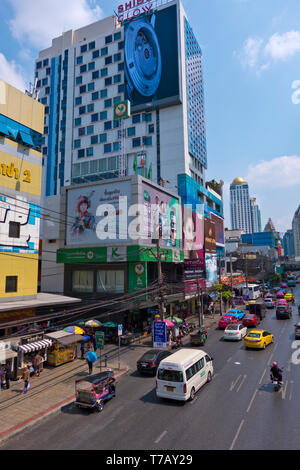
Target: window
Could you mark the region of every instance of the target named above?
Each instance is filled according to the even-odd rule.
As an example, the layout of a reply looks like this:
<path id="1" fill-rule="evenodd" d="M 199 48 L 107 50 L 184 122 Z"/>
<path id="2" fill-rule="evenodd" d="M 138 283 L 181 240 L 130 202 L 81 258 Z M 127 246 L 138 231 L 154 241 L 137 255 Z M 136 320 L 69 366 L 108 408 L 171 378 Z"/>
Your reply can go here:
<path id="1" fill-rule="evenodd" d="M 8 293 L 13 293 L 17 292 L 18 277 L 16 276 L 6 276 L 6 285 L 5 292 Z"/>
<path id="2" fill-rule="evenodd" d="M 123 49 L 124 49 L 124 41 L 122 41 L 118 43 L 118 49 L 119 51 Z"/>
<path id="3" fill-rule="evenodd" d="M 79 65 L 83 63 L 83 56 L 78 56 L 80 57 L 77 57 L 76 61 L 77 65 Z"/>
<path id="4" fill-rule="evenodd" d="M 89 147 L 91 148 L 87 148 L 87 154 L 88 158 L 89 156 L 93 156 L 94 152 L 94 151 L 93 147 Z"/>
<path id="5" fill-rule="evenodd" d="M 87 107 L 87 112 L 89 113 L 94 112 L 94 104 L 89 104 Z"/>
<path id="6" fill-rule="evenodd" d="M 88 91 L 94 91 L 95 84 L 94 83 L 94 82 L 90 83 L 88 85 Z"/>
<path id="7" fill-rule="evenodd" d="M 80 126 L 81 124 L 81 118 L 76 118 L 74 122 L 75 124 L 75 126 Z"/>
<path id="8" fill-rule="evenodd" d="M 118 32 L 114 34 L 114 40 L 117 41 L 121 39 L 121 32 Z"/>
<path id="9" fill-rule="evenodd" d="M 36 65 L 36 69 L 41 69 L 42 67 L 42 62 L 38 62 Z"/>
<path id="10" fill-rule="evenodd" d="M 85 127 L 81 127 L 83 128 L 79 128 L 78 131 L 78 135 L 80 136 L 84 136 L 85 134 Z"/>
<path id="11" fill-rule="evenodd" d="M 114 54 L 114 62 L 116 62 L 120 61 L 122 56 L 121 57 L 121 53 L 116 53 L 118 54 Z"/>
<path id="12" fill-rule="evenodd" d="M 102 69 L 101 70 L 101 77 L 106 77 L 108 74 L 108 69 L 106 68 Z"/>
<path id="13" fill-rule="evenodd" d="M 73 272 L 72 281 L 72 288 L 73 292 L 78 292 L 89 293 L 93 292 L 94 288 L 94 272 L 92 271 L 75 271 Z"/>
<path id="14" fill-rule="evenodd" d="M 121 74 L 117 74 L 119 75 L 115 75 L 114 78 L 114 84 L 120 83 L 121 81 Z"/>
<path id="15" fill-rule="evenodd" d="M 143 116 L 143 122 L 151 122 L 152 120 L 152 114 L 150 113 L 144 113 Z"/>
<path id="16" fill-rule="evenodd" d="M 79 151 L 78 149 L 78 158 L 83 158 L 85 155 L 85 150 L 84 149 L 80 149 Z"/>
<path id="17" fill-rule="evenodd" d="M 148 127 L 148 133 L 151 134 L 155 132 L 155 129 L 154 124 L 150 124 Z"/>
<path id="18" fill-rule="evenodd" d="M 91 139 L 91 145 L 99 144 L 98 143 L 98 135 L 94 135 L 96 136 L 92 136 Z"/>
<path id="19" fill-rule="evenodd" d="M 120 127 L 120 120 L 114 120 L 113 123 L 113 128 L 115 129 Z"/>
<path id="20" fill-rule="evenodd" d="M 93 80 L 98 79 L 100 75 L 99 70 L 92 73 L 92 78 Z"/>
<path id="21" fill-rule="evenodd" d="M 107 111 L 104 111 L 100 112 L 100 120 L 104 120 L 107 119 Z"/>
<path id="22" fill-rule="evenodd" d="M 87 135 L 90 135 L 94 133 L 94 127 L 95 126 L 91 125 L 87 127 Z"/>
<path id="23" fill-rule="evenodd" d="M 110 121 L 106 121 L 104 124 L 104 130 L 110 130 L 112 127 L 112 122 Z"/>
<path id="24" fill-rule="evenodd" d="M 49 59 L 45 59 L 43 62 L 43 67 L 45 67 L 49 65 Z"/>
<path id="25" fill-rule="evenodd" d="M 136 131 L 135 127 L 130 127 L 132 128 L 128 128 L 127 133 L 128 131 L 128 137 L 134 137 L 136 135 Z"/>
<path id="26" fill-rule="evenodd" d="M 112 63 L 112 56 L 107 56 L 105 59 L 105 65 L 113 64 Z"/>
<path id="27" fill-rule="evenodd" d="M 88 48 L 89 46 L 89 50 L 95 49 L 95 41 L 94 41 L 90 43 L 89 42 Z"/>
<path id="28" fill-rule="evenodd" d="M 82 76 L 78 76 L 77 78 L 76 76 L 76 85 L 78 85 L 82 84 Z"/>
<path id="29" fill-rule="evenodd" d="M 48 85 L 48 78 L 44 78 L 42 81 L 42 86 L 44 86 Z"/>
<path id="30" fill-rule="evenodd" d="M 108 77 L 110 78 L 106 78 L 105 81 L 105 86 L 113 85 L 112 84 L 112 77 Z"/>
<path id="31" fill-rule="evenodd" d="M 104 143 L 107 142 L 107 135 L 105 132 L 104 134 L 100 134 L 99 139 L 100 137 L 100 143 Z"/>
<path id="32" fill-rule="evenodd" d="M 133 115 L 132 118 L 132 122 L 133 124 L 138 123 L 142 122 L 141 121 L 141 117 L 140 114 L 136 114 L 138 115 Z"/>
<path id="33" fill-rule="evenodd" d="M 85 73 L 87 71 L 87 67 L 85 63 L 84 65 L 81 65 L 80 68 L 80 73 Z"/>
<path id="34" fill-rule="evenodd" d="M 103 172 L 107 171 L 107 158 L 103 158 L 105 159 L 102 159 L 98 161 L 99 167 L 99 172 Z"/>
<path id="35" fill-rule="evenodd" d="M 93 95 L 91 97 L 93 101 L 100 99 L 99 98 L 99 92 L 98 91 L 91 94 Z"/>
<path id="36" fill-rule="evenodd" d="M 112 100 L 110 99 L 108 99 L 104 101 L 104 107 L 107 108 L 112 106 Z"/>
<path id="37" fill-rule="evenodd" d="M 101 56 L 103 56 L 107 54 L 108 54 L 108 48 L 106 47 L 104 48 L 102 48 L 101 51 Z"/>
<path id="38" fill-rule="evenodd" d="M 115 97 L 114 96 L 113 102 L 114 100 L 114 104 L 120 103 L 121 101 L 121 97 L 119 96 Z"/>
<path id="39" fill-rule="evenodd" d="M 81 45 L 80 51 L 81 49 L 81 53 L 83 53 L 87 51 L 87 45 L 83 45 L 82 47 Z"/>
<path id="40" fill-rule="evenodd" d="M 107 96 L 107 89 L 103 89 L 105 90 L 101 90 L 100 93 L 101 98 L 106 98 Z"/>
<path id="41" fill-rule="evenodd" d="M 92 62 L 88 64 L 88 70 L 91 71 L 95 69 L 95 62 Z"/>
<path id="42" fill-rule="evenodd" d="M 91 122 L 97 122 L 99 119 L 99 114 L 97 113 L 93 114 L 91 116 Z"/>
<path id="43" fill-rule="evenodd" d="M 119 72 L 124 71 L 124 63 L 122 62 L 123 63 L 119 63 L 118 66 L 118 70 Z"/>
<path id="44" fill-rule="evenodd" d="M 86 92 L 86 85 L 81 85 L 83 86 L 80 86 L 79 90 L 81 94 Z"/>
<path id="45" fill-rule="evenodd" d="M 100 56 L 100 52 L 101 51 L 97 50 L 93 52 L 93 59 L 95 59 L 99 57 Z"/>
<path id="46" fill-rule="evenodd" d="M 81 115 L 85 113 L 86 111 L 86 106 L 83 106 L 79 108 L 79 114 Z"/>
<path id="47" fill-rule="evenodd" d="M 161 380 L 171 382 L 183 383 L 183 374 L 181 371 L 177 371 L 164 369 L 158 369 L 158 379 Z"/>
<path id="48" fill-rule="evenodd" d="M 12 238 L 20 238 L 20 223 L 16 222 L 9 221 L 9 237 Z"/>
<path id="49" fill-rule="evenodd" d="M 124 271 L 120 270 L 101 270 L 97 272 L 97 292 L 124 293 L 125 289 L 125 278 Z"/>
<path id="50" fill-rule="evenodd" d="M 121 85 L 119 85 L 118 88 L 118 93 L 124 93 L 125 91 L 125 85 L 123 84 Z"/>
<path id="51" fill-rule="evenodd" d="M 136 138 L 132 140 L 132 144 L 134 148 L 137 147 L 141 146 L 141 140 L 140 138 Z"/>
<path id="52" fill-rule="evenodd" d="M 145 146 L 152 146 L 152 137 L 143 137 L 143 142 Z"/>
<path id="53" fill-rule="evenodd" d="M 106 37 L 105 40 L 105 44 L 107 44 L 112 43 L 113 39 L 112 40 L 112 35 L 110 35 Z"/>
<path id="54" fill-rule="evenodd" d="M 113 151 L 115 152 L 120 150 L 120 144 L 119 142 L 115 142 L 114 144 L 113 142 Z"/>
<path id="55" fill-rule="evenodd" d="M 74 141 L 74 149 L 77 149 L 81 147 L 81 140 L 79 139 L 75 140 Z"/>
<path id="56" fill-rule="evenodd" d="M 104 147 L 104 153 L 110 153 L 112 151 L 111 148 L 111 144 L 105 144 Z"/>
<path id="57" fill-rule="evenodd" d="M 81 105 L 82 103 L 82 97 L 76 97 L 75 99 L 75 103 L 76 107 L 77 105 Z"/>

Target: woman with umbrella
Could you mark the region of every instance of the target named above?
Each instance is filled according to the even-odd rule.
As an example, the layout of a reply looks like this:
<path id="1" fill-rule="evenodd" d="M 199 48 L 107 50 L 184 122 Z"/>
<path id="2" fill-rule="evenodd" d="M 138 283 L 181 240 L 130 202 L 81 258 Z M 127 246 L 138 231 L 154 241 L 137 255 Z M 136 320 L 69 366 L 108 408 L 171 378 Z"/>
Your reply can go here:
<path id="1" fill-rule="evenodd" d="M 96 353 L 91 350 L 89 350 L 87 354 L 87 361 L 89 369 L 89 375 L 92 375 L 93 371 L 93 364 L 98 361 L 96 360 L 98 359 Z"/>

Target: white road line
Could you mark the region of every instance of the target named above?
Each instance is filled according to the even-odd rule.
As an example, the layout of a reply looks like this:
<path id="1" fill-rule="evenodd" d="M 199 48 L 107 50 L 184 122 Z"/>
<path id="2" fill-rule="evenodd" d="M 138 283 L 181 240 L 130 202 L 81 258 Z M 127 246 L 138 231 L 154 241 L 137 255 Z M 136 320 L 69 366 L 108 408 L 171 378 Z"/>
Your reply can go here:
<path id="1" fill-rule="evenodd" d="M 245 381 L 247 377 L 247 375 L 244 375 L 243 379 L 240 384 L 237 390 L 236 389 L 237 394 Z"/>
<path id="2" fill-rule="evenodd" d="M 253 403 L 258 391 L 259 390 L 256 390 L 253 395 L 248 407 L 247 412 L 248 414 L 250 410 L 251 409 L 252 403 Z"/>
<path id="3" fill-rule="evenodd" d="M 227 361 L 228 362 L 230 362 L 232 359 L 232 357 L 229 357 Z"/>
<path id="4" fill-rule="evenodd" d="M 282 399 L 284 400 L 285 398 L 288 384 L 288 380 L 287 379 L 284 389 L 282 389 Z"/>
<path id="5" fill-rule="evenodd" d="M 237 381 L 233 381 L 230 388 L 230 392 L 231 390 L 232 392 L 235 387 L 237 383 L 242 376 L 243 375 L 239 375 L 237 379 L 235 380 Z"/>
<path id="6" fill-rule="evenodd" d="M 158 444 L 163 438 L 167 433 L 167 431 L 164 431 L 155 442 L 155 444 Z"/>
<path id="7" fill-rule="evenodd" d="M 291 384 L 291 389 L 289 397 L 289 400 L 293 399 L 292 398 L 292 394 L 294 381 L 291 380 L 290 382 Z"/>
<path id="8" fill-rule="evenodd" d="M 243 419 L 238 429 L 234 439 L 229 450 L 233 450 L 234 447 L 239 435 L 241 430 L 244 423 L 244 421 Z"/>
<path id="9" fill-rule="evenodd" d="M 264 376 L 267 370 L 267 369 L 266 367 L 259 382 L 259 386 L 261 384 Z"/>

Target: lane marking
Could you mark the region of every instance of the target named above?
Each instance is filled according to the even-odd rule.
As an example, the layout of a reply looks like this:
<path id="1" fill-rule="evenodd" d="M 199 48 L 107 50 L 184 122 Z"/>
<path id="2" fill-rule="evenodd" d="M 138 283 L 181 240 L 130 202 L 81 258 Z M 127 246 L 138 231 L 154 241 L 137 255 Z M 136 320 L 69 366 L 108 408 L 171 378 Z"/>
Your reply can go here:
<path id="1" fill-rule="evenodd" d="M 237 383 L 242 376 L 243 375 L 239 375 L 237 379 L 234 381 L 232 383 L 229 390 L 232 391 L 233 391 L 233 390 L 235 387 Z"/>
<path id="2" fill-rule="evenodd" d="M 259 382 L 259 386 L 261 384 L 264 376 L 267 370 L 267 369 L 266 367 Z"/>
<path id="3" fill-rule="evenodd" d="M 232 357 L 229 357 L 227 361 L 228 362 L 230 362 L 232 359 Z"/>
<path id="4" fill-rule="evenodd" d="M 234 447 L 239 435 L 241 430 L 244 423 L 244 419 L 243 419 L 238 429 L 233 441 L 229 450 L 233 450 Z"/>
<path id="5" fill-rule="evenodd" d="M 163 438 L 167 433 L 167 431 L 164 431 L 155 442 L 155 444 L 158 444 Z"/>
<path id="6" fill-rule="evenodd" d="M 237 394 L 245 381 L 247 377 L 247 375 L 244 375 L 244 376 L 237 390 L 236 389 Z"/>
<path id="7" fill-rule="evenodd" d="M 248 414 L 250 410 L 255 398 L 257 394 L 258 390 L 255 390 L 255 391 L 249 404 L 247 411 Z"/>
<path id="8" fill-rule="evenodd" d="M 287 379 L 284 389 L 282 389 L 282 399 L 284 400 L 286 396 L 286 393 L 288 385 L 288 381 Z"/>
<path id="9" fill-rule="evenodd" d="M 291 389 L 289 397 L 289 400 L 293 399 L 292 398 L 293 387 L 294 381 L 291 380 L 290 382 L 291 384 Z"/>

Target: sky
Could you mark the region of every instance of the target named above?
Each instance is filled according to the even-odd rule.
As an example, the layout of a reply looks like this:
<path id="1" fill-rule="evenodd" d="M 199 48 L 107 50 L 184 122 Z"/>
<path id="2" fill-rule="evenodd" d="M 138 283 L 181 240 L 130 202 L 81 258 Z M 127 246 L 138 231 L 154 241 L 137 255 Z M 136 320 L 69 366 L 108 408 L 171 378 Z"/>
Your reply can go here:
<path id="1" fill-rule="evenodd" d="M 251 197 L 256 197 L 261 210 L 263 228 L 270 216 L 279 232 L 284 232 L 291 227 L 293 216 L 300 203 L 300 0 L 181 0 L 195 34 L 201 46 L 203 54 L 208 160 L 207 179 L 224 180 L 225 226 L 231 228 L 229 208 L 229 187 L 234 178 L 241 176 L 249 183 Z M 112 14 L 120 2 L 116 0 L 1 0 L 0 37 L 0 77 L 23 91 L 33 79 L 34 60 L 38 57 L 38 51 L 50 46 L 53 38 L 70 29 L 75 29 Z"/>

